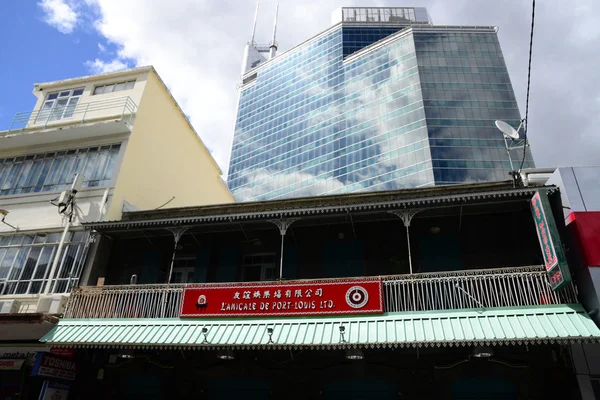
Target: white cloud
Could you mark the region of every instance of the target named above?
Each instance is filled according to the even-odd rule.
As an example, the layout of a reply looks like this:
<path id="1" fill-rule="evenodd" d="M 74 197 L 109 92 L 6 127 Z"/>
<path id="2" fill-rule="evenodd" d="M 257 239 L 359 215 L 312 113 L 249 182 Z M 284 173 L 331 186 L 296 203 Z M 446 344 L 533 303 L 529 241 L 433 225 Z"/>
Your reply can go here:
<path id="1" fill-rule="evenodd" d="M 95 27 L 103 38 L 118 49 L 117 56 L 113 61 L 92 60 L 87 65 L 99 72 L 126 67 L 126 60 L 133 66 L 154 65 L 224 171 L 227 167 L 233 131 L 238 93 L 235 88 L 238 81 L 244 44 L 249 39 L 255 3 L 230 0 L 177 0 L 177 7 L 167 0 L 86 0 L 78 3 L 77 9 L 67 6 L 74 0 L 42 0 L 40 4 L 63 4 L 76 16 L 70 20 L 75 27 L 78 11 L 82 18 L 93 18 Z M 536 7 L 536 27 L 530 108 L 530 138 L 537 165 L 594 163 L 600 150 L 600 140 L 595 133 L 597 109 L 595 100 L 600 87 L 600 78 L 596 72 L 600 66 L 600 56 L 589 50 L 600 46 L 600 32 L 594 24 L 600 5 L 597 0 L 580 0 L 575 7 L 559 7 L 562 2 L 549 0 Z M 441 25 L 496 25 L 500 27 L 499 36 L 514 88 L 523 114 L 526 83 L 531 6 L 529 2 L 477 2 L 457 0 L 450 5 L 441 0 L 416 0 L 410 5 L 427 7 L 434 21 Z M 278 37 L 281 53 L 329 27 L 331 12 L 340 6 L 394 6 L 392 1 L 333 0 L 329 1 L 308 0 L 301 2 L 282 0 L 279 14 Z M 276 0 L 265 0 L 261 5 L 256 36 L 258 43 L 267 43 L 270 39 Z M 568 131 L 574 142 L 586 140 L 586 146 L 575 146 L 572 151 L 565 152 L 559 136 Z M 563 34 L 558 40 L 555 34 L 559 24 Z"/>
<path id="2" fill-rule="evenodd" d="M 109 62 L 106 62 L 97 58 L 92 61 L 86 61 L 85 65 L 92 73 L 96 74 L 116 71 L 121 70 L 128 68 L 128 64 L 127 63 L 117 59 L 115 59 Z"/>
<path id="3" fill-rule="evenodd" d="M 153 65 L 169 87 L 173 95 L 186 113 L 202 139 L 209 148 L 222 169 L 226 170 L 232 138 L 237 98 L 236 84 L 238 80 L 243 48 L 250 29 L 242 31 L 238 27 L 252 24 L 245 11 L 252 13 L 253 4 L 244 5 L 238 4 L 228 6 L 226 2 L 190 0 L 179 0 L 176 8 L 169 2 L 153 2 L 151 7 L 145 0 L 89 0 L 99 18 L 94 25 L 102 36 L 117 46 L 119 59 L 133 60 L 136 66 Z"/>
<path id="4" fill-rule="evenodd" d="M 314 178 L 314 176 L 305 172 L 293 172 L 283 173 L 269 170 L 269 169 L 260 168 L 249 172 L 248 177 L 251 181 L 256 183 L 261 182 L 257 186 L 250 185 L 236 192 L 235 195 L 237 201 L 254 201 L 264 199 L 264 196 L 268 194 L 273 195 L 278 189 L 285 188 L 289 189 L 292 185 L 297 188 L 294 192 L 295 197 L 315 196 L 343 191 L 345 185 L 337 179 L 332 177 L 323 177 L 307 187 L 301 187 L 302 183 L 306 181 Z M 271 179 L 276 176 L 276 180 Z"/>
<path id="5" fill-rule="evenodd" d="M 102 53 L 106 52 L 106 47 L 101 43 L 97 43 L 98 48 L 100 53 Z"/>
<path id="6" fill-rule="evenodd" d="M 44 21 L 51 26 L 55 28 L 62 33 L 67 34 L 71 33 L 74 30 L 79 18 L 79 13 L 69 4 L 64 0 L 43 0 L 38 2 L 38 6 L 44 11 Z"/>

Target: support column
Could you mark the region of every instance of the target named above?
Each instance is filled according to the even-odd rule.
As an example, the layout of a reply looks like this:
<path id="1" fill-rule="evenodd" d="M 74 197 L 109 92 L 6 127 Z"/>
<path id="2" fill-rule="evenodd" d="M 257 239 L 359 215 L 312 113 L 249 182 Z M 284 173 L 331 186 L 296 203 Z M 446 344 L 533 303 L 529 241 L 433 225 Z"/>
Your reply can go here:
<path id="1" fill-rule="evenodd" d="M 172 277 L 173 268 L 177 250 L 177 248 L 179 241 L 182 236 L 189 228 L 180 227 L 176 227 L 174 228 L 168 228 L 168 229 L 174 236 L 174 245 L 171 263 L 170 266 L 168 278 L 167 283 L 168 284 L 170 285 Z"/>
<path id="2" fill-rule="evenodd" d="M 283 263 L 284 247 L 284 243 L 285 235 L 288 229 L 292 223 L 300 219 L 301 218 L 294 218 L 282 219 L 284 218 L 277 220 L 271 220 L 267 221 L 276 225 L 279 229 L 281 237 L 280 265 L 279 281 L 282 281 Z"/>
<path id="3" fill-rule="evenodd" d="M 411 276 L 413 273 L 412 260 L 409 229 L 412 218 L 419 212 L 423 209 L 407 209 L 405 210 L 399 210 L 387 211 L 391 214 L 398 216 L 402 221 L 406 229 L 407 239 L 409 266 Z"/>

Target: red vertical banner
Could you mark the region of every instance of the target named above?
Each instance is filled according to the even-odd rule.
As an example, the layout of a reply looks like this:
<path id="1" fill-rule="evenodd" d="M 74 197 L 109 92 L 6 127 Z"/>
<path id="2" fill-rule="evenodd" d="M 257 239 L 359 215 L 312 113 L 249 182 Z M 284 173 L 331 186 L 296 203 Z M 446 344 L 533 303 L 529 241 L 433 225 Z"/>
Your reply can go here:
<path id="1" fill-rule="evenodd" d="M 537 191 L 530 201 L 530 206 L 536 229 L 550 285 L 554 291 L 561 289 L 566 285 L 571 282 L 571 277 L 556 224 L 553 217 L 551 207 L 546 193 Z"/>

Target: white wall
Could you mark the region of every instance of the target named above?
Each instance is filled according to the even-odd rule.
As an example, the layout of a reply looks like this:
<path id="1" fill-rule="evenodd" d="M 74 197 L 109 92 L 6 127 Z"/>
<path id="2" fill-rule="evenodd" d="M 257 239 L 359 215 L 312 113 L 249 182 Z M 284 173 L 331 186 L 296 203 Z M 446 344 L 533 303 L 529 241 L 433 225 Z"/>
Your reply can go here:
<path id="1" fill-rule="evenodd" d="M 45 232 L 55 230 L 61 230 L 63 226 L 63 217 L 59 215 L 57 207 L 51 204 L 50 201 L 58 196 L 58 192 L 44 192 L 39 193 L 20 195 L 0 196 L 0 208 L 10 212 L 6 217 L 6 222 L 18 227 L 20 231 Z M 72 223 L 75 226 L 83 222 L 97 221 L 101 219 L 100 209 L 101 203 L 105 188 L 87 188 L 82 190 L 77 194 L 76 201 L 76 212 L 77 216 Z M 12 228 L 4 224 L 0 224 L 0 233 L 11 233 L 15 231 Z M 110 189 L 109 196 L 109 201 L 111 197 L 112 189 Z"/>
<path id="2" fill-rule="evenodd" d="M 42 84 L 32 92 L 38 99 L 34 108 L 34 111 L 40 110 L 47 94 L 63 90 L 79 88 L 85 89 L 78 104 L 105 100 L 128 96 L 138 105 L 142 96 L 148 75 L 147 71 L 130 74 L 124 74 L 101 79 L 91 79 L 81 82 L 74 80 L 67 80 L 65 84 L 46 86 Z M 135 85 L 133 89 L 104 94 L 93 95 L 93 91 L 96 86 L 126 81 L 136 79 Z"/>
<path id="3" fill-rule="evenodd" d="M 21 195 L 0 196 L 0 209 L 4 209 L 9 211 L 5 221 L 19 228 L 19 233 L 50 232 L 62 231 L 66 222 L 58 212 L 58 208 L 49 202 L 57 196 L 57 192 Z M 101 204 L 106 188 L 95 189 L 84 189 L 78 192 L 76 199 L 76 216 L 73 221 L 72 230 L 81 230 L 80 223 L 101 220 Z M 1 296 L 2 300 L 16 299 L 20 302 L 19 313 L 29 313 L 36 312 L 39 295 L 35 294 L 28 295 L 7 295 Z M 4 224 L 0 224 L 0 234 L 15 233 L 12 228 Z M 109 189 L 109 202 L 112 196 L 112 189 Z"/>
<path id="4" fill-rule="evenodd" d="M 32 115 L 28 118 L 25 129 L 29 130 L 34 129 L 101 120 L 109 118 L 113 119 L 134 114 L 144 91 L 148 75 L 148 70 L 135 73 L 117 73 L 107 76 L 81 78 L 36 85 L 33 92 L 37 99 Z M 55 120 L 48 119 L 52 114 L 48 112 L 38 114 L 47 98 L 48 94 L 72 89 L 83 89 L 83 92 L 73 110 L 71 116 Z M 94 89 L 98 86 L 123 82 L 135 80 L 134 88 L 110 93 L 93 95 Z M 26 122 L 21 120 L 21 124 Z"/>

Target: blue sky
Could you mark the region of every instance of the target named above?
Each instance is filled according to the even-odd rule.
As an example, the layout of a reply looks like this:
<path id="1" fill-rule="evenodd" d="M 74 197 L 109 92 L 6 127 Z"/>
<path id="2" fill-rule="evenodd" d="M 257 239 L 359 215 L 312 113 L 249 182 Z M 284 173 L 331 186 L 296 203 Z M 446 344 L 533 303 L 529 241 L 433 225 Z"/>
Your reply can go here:
<path id="1" fill-rule="evenodd" d="M 15 112 L 30 111 L 34 107 L 33 83 L 62 79 L 136 66 L 153 65 L 176 99 L 223 170 L 227 169 L 235 116 L 243 48 L 250 35 L 256 1 L 221 0 L 0 0 L 0 130 L 8 129 Z M 537 166 L 583 165 L 600 164 L 600 73 L 600 23 L 600 1 L 596 0 L 546 0 L 537 2 L 529 123 L 529 137 Z M 532 0 L 410 0 L 401 6 L 426 6 L 436 25 L 483 25 L 499 27 L 499 38 L 521 112 L 524 115 Z M 342 6 L 399 6 L 396 0 L 280 0 L 278 38 L 280 53 L 300 43 L 330 26 L 331 11 Z M 269 42 L 276 0 L 262 0 L 257 31 L 257 42 Z"/>
<path id="2" fill-rule="evenodd" d="M 108 50 L 116 47 L 109 44 L 92 28 L 75 30 L 70 34 L 63 33 L 45 22 L 45 15 L 41 7 L 34 1 L 5 1 L 0 1 L 0 13 L 3 17 L 0 26 L 0 91 L 4 94 L 0 100 L 0 130 L 8 129 L 15 113 L 32 110 L 36 99 L 32 94 L 33 83 L 56 80 L 90 74 L 90 68 L 85 65 L 86 61 L 104 57 L 110 57 L 110 51 L 101 52 L 98 45 L 99 42 Z"/>

